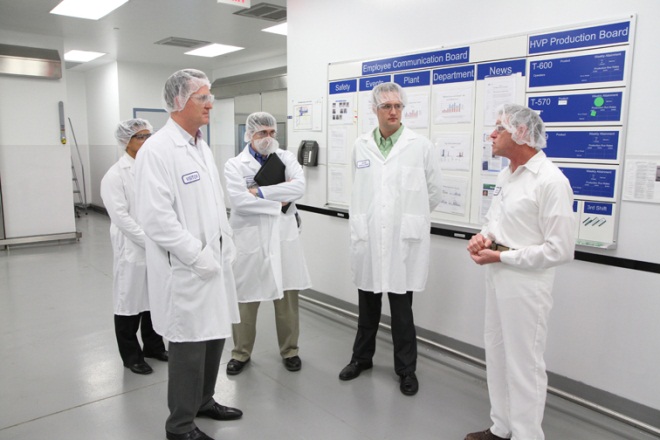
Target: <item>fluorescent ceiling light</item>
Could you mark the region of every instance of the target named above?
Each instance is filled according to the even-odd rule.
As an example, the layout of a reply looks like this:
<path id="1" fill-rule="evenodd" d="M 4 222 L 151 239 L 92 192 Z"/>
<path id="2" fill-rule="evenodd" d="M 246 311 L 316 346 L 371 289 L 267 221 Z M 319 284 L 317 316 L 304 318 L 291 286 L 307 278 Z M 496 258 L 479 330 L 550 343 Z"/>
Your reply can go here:
<path id="1" fill-rule="evenodd" d="M 268 28 L 262 29 L 262 31 L 267 32 L 273 33 L 286 36 L 287 34 L 287 23 L 283 23 Z"/>
<path id="2" fill-rule="evenodd" d="M 129 0 L 64 0 L 49 12 L 55 14 L 88 19 L 97 20 L 103 17 L 115 9 L 127 2 Z"/>
<path id="3" fill-rule="evenodd" d="M 104 53 L 76 50 L 72 50 L 65 53 L 64 56 L 65 61 L 76 62 L 87 62 L 96 59 L 106 54 Z"/>
<path id="4" fill-rule="evenodd" d="M 214 57 L 225 54 L 245 49 L 244 48 L 235 46 L 219 44 L 211 44 L 206 46 L 186 52 L 184 54 L 206 57 Z"/>

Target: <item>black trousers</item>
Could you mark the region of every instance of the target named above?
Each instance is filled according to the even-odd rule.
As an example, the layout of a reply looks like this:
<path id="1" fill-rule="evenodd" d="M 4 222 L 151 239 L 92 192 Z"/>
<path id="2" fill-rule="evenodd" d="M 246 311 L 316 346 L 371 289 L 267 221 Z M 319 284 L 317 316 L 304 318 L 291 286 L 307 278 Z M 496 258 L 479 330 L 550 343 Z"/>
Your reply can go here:
<path id="1" fill-rule="evenodd" d="M 154 355 L 165 351 L 165 346 L 161 336 L 155 332 L 152 325 L 151 316 L 149 310 L 136 315 L 127 316 L 119 315 L 114 315 L 115 332 L 119 350 L 122 359 L 125 366 L 133 365 L 137 363 L 144 362 L 144 356 Z M 137 334 L 139 328 L 144 346 L 144 351 L 141 347 Z"/>
<path id="2" fill-rule="evenodd" d="M 412 308 L 413 292 L 409 291 L 405 294 L 388 293 L 391 316 L 392 339 L 394 347 L 394 360 L 395 372 L 399 375 L 416 371 L 417 348 L 416 333 Z M 382 305 L 382 293 L 376 293 L 359 290 L 359 308 L 358 329 L 353 348 L 352 362 L 367 363 L 371 362 L 376 349 L 376 337 L 380 321 Z"/>
<path id="3" fill-rule="evenodd" d="M 196 342 L 169 342 L 168 380 L 168 405 L 170 414 L 166 422 L 166 431 L 175 434 L 183 434 L 193 430 L 197 427 L 193 420 L 200 410 L 210 409 L 215 402 L 213 398 L 223 348 L 225 343 L 224 339 Z"/>

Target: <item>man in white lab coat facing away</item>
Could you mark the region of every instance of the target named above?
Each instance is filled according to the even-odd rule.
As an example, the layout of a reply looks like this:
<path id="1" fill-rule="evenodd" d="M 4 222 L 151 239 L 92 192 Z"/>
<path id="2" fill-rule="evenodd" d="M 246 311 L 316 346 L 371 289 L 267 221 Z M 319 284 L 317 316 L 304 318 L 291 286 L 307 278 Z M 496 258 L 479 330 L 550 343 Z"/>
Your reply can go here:
<path id="1" fill-rule="evenodd" d="M 257 309 L 262 301 L 273 301 L 279 349 L 285 368 L 290 371 L 299 371 L 303 363 L 298 355 L 299 322 L 298 291 L 311 286 L 298 229 L 298 213 L 294 202 L 304 195 L 305 181 L 302 168 L 291 152 L 280 149 L 276 136 L 277 123 L 273 116 L 265 112 L 257 112 L 249 115 L 246 121 L 245 141 L 249 143 L 239 155 L 227 161 L 225 168 L 226 187 L 231 207 L 230 223 L 233 229 L 238 255 L 233 267 L 237 286 L 241 322 L 233 326 L 234 347 L 231 359 L 227 365 L 227 375 L 238 375 L 250 360 L 256 336 Z M 260 187 L 253 179 L 271 155 L 276 155 L 285 167 L 284 182 Z"/>
<path id="2" fill-rule="evenodd" d="M 146 251 L 150 300 L 154 327 L 169 343 L 168 403 L 170 414 L 166 422 L 166 435 L 169 440 L 211 439 L 193 423 L 197 415 L 219 420 L 232 420 L 243 416 L 240 410 L 220 405 L 213 398 L 225 338 L 231 336 L 231 325 L 239 321 L 235 284 L 231 267 L 235 252 L 218 171 L 209 147 L 201 136 L 200 127 L 208 124 L 214 98 L 210 93 L 210 82 L 202 71 L 185 69 L 172 74 L 164 86 L 164 100 L 170 116 L 165 126 L 148 140 L 138 154 L 136 164 L 136 196 L 138 219 L 146 235 Z"/>
<path id="3" fill-rule="evenodd" d="M 143 230 L 136 221 L 134 167 L 136 154 L 154 130 L 147 120 L 137 118 L 124 121 L 118 124 L 115 136 L 124 153 L 102 178 L 100 190 L 104 205 L 111 220 L 110 234 L 113 250 L 113 299 L 115 332 L 119 350 L 124 366 L 137 374 L 149 374 L 154 371 L 144 358 L 149 357 L 164 361 L 168 361 L 168 354 L 165 348 L 162 337 L 155 332 L 152 325 L 147 288 L 147 279 L 145 257 L 145 238 Z M 143 350 L 137 337 L 139 328 L 144 346 Z"/>
<path id="4" fill-rule="evenodd" d="M 380 126 L 356 139 L 353 152 L 353 187 L 349 213 L 352 273 L 359 295 L 359 309 L 358 328 L 350 363 L 339 374 L 340 380 L 351 380 L 359 376 L 362 371 L 371 368 L 380 318 L 383 292 L 387 292 L 390 304 L 395 373 L 400 377 L 400 391 L 405 395 L 413 396 L 418 392 L 419 384 L 416 375 L 417 343 L 412 309 L 413 293 L 425 289 L 429 265 L 430 229 L 430 214 L 440 202 L 441 195 L 439 162 L 433 144 L 426 138 L 403 126 L 401 120 L 406 101 L 405 93 L 398 84 L 389 82 L 376 86 L 372 93 L 372 105 Z"/>

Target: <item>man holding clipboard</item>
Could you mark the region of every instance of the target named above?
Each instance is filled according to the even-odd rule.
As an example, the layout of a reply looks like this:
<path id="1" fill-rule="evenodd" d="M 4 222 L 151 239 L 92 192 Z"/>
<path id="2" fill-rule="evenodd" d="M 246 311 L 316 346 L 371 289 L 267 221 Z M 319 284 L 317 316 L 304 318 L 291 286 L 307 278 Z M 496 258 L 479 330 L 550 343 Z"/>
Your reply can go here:
<path id="1" fill-rule="evenodd" d="M 298 354 L 299 321 L 298 306 L 298 291 L 312 287 L 299 237 L 297 209 L 294 202 L 304 195 L 305 181 L 302 168 L 293 154 L 285 150 L 281 150 L 276 139 L 276 119 L 266 112 L 258 112 L 247 116 L 245 139 L 248 144 L 239 155 L 227 161 L 224 169 L 231 210 L 230 220 L 237 249 L 237 257 L 233 267 L 237 289 L 241 322 L 233 325 L 234 349 L 226 370 L 228 375 L 238 375 L 249 362 L 256 337 L 256 322 L 259 305 L 263 301 L 274 301 L 279 349 L 285 368 L 290 371 L 298 371 L 301 367 L 301 360 Z"/>

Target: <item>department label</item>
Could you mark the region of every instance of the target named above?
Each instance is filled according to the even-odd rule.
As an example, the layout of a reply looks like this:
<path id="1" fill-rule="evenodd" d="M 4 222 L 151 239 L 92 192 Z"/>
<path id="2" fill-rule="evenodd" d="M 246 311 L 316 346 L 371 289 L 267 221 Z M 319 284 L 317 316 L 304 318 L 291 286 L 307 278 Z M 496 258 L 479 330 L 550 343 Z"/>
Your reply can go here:
<path id="1" fill-rule="evenodd" d="M 352 80 L 338 81 L 329 83 L 329 95 L 335 94 L 339 94 L 355 92 L 357 91 L 357 80 L 353 79 Z"/>
<path id="2" fill-rule="evenodd" d="M 387 82 L 391 81 L 391 75 L 384 75 L 382 76 L 370 77 L 360 78 L 359 83 L 359 91 L 368 91 L 372 90 L 378 85 Z"/>
<path id="3" fill-rule="evenodd" d="M 616 169 L 592 168 L 584 168 L 560 167 L 560 169 L 567 177 L 573 190 L 575 196 L 590 197 L 597 197 L 613 199 L 615 186 L 616 174 Z"/>
<path id="4" fill-rule="evenodd" d="M 624 81 L 625 50 L 612 52 L 559 58 L 531 61 L 529 71 L 529 84 L 530 88 L 538 87 L 555 86 L 573 84 L 588 84 Z"/>
<path id="5" fill-rule="evenodd" d="M 603 25 L 591 27 L 530 36 L 528 48 L 530 54 L 534 54 L 564 50 L 625 43 L 629 42 L 631 30 L 629 21 L 619 23 Z"/>
<path id="6" fill-rule="evenodd" d="M 616 130 L 610 131 L 557 131 L 550 129 L 546 130 L 547 140 L 547 147 L 543 150 L 549 158 L 575 159 L 604 160 L 616 160 L 618 155 L 619 143 L 619 136 L 620 132 Z"/>
<path id="7" fill-rule="evenodd" d="M 432 81 L 434 85 L 471 81 L 475 81 L 475 70 L 474 66 L 462 66 L 458 67 L 435 70 L 433 72 L 433 77 Z"/>
<path id="8" fill-rule="evenodd" d="M 526 63 L 524 59 L 518 59 L 509 61 L 479 64 L 477 68 L 477 80 L 483 80 L 489 77 L 496 77 L 507 76 L 519 73 L 524 76 L 526 68 Z"/>
<path id="9" fill-rule="evenodd" d="M 549 95 L 528 97 L 528 106 L 538 112 L 545 123 L 562 122 L 586 122 L 621 121 L 622 107 L 622 92 L 613 92 L 609 93 L 600 93 Z"/>
<path id="10" fill-rule="evenodd" d="M 419 72 L 400 74 L 394 75 L 394 82 L 398 84 L 403 88 L 410 87 L 422 86 L 426 86 L 430 85 L 430 71 L 421 71 Z"/>

